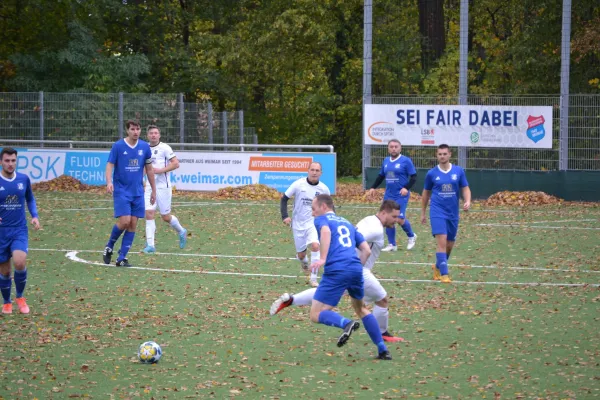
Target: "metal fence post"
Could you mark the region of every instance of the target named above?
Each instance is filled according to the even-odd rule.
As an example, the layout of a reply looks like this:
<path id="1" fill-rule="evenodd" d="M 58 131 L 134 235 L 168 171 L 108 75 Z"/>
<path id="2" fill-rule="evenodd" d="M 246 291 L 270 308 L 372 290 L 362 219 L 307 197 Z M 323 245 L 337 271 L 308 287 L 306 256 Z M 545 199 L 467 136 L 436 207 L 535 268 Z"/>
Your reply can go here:
<path id="1" fill-rule="evenodd" d="M 44 136 L 44 92 L 40 90 L 39 94 L 40 112 L 40 141 L 41 139 L 40 147 L 44 147 L 44 142 L 43 144 Z"/>
<path id="2" fill-rule="evenodd" d="M 183 144 L 185 143 L 185 135 L 184 131 L 185 127 L 184 119 L 185 117 L 185 113 L 184 102 L 183 93 L 179 93 L 178 97 L 179 99 L 179 116 L 180 124 L 179 128 L 180 138 L 180 144 L 182 145 L 180 149 L 183 150 L 184 148 Z"/>
<path id="3" fill-rule="evenodd" d="M 228 127 L 227 112 L 225 111 L 221 113 L 222 117 L 221 118 L 222 121 L 221 128 L 223 132 L 223 142 L 224 144 L 228 144 Z"/>
<path id="4" fill-rule="evenodd" d="M 258 142 L 258 138 L 257 134 L 254 134 L 253 137 L 253 142 L 255 146 L 254 149 L 254 151 L 257 151 L 258 147 L 257 146 Z"/>
<path id="5" fill-rule="evenodd" d="M 124 116 L 123 118 L 124 107 L 123 92 L 119 92 L 118 114 L 118 129 L 119 137 L 121 140 L 124 136 L 123 127 L 124 129 Z"/>
<path id="6" fill-rule="evenodd" d="M 570 56 L 570 43 L 571 21 L 571 0 L 563 0 L 562 30 L 561 59 L 561 85 L 560 106 L 559 159 L 559 170 L 568 170 L 569 158 L 569 106 L 570 96 L 569 92 Z"/>
<path id="7" fill-rule="evenodd" d="M 364 26 L 363 41 L 363 119 L 365 115 L 366 105 L 372 103 L 372 18 L 373 0 L 364 0 L 364 6 L 363 4 L 364 13 L 363 22 Z M 371 146 L 365 145 L 367 132 L 366 132 L 363 123 L 362 134 L 362 147 L 363 151 L 362 164 L 362 184 L 365 189 L 367 184 L 366 169 L 371 163 Z"/>
<path id="8" fill-rule="evenodd" d="M 460 53 L 459 58 L 459 105 L 467 105 L 468 101 L 468 84 L 467 80 L 468 76 L 468 35 L 469 19 L 469 0 L 461 0 L 460 5 L 460 38 L 459 49 Z M 458 156 L 458 165 L 463 168 L 467 168 L 468 154 L 468 148 L 464 147 L 459 147 Z"/>
<path id="9" fill-rule="evenodd" d="M 238 112 L 239 124 L 240 140 L 240 144 L 244 144 L 244 114 L 243 110 L 239 110 Z M 241 151 L 244 151 L 244 149 L 245 148 L 241 147 Z"/>
<path id="10" fill-rule="evenodd" d="M 208 115 L 208 140 L 209 144 L 213 144 L 213 116 L 212 103 L 209 102 L 208 105 L 207 109 Z M 213 150 L 212 146 L 211 148 L 210 146 L 210 150 Z"/>

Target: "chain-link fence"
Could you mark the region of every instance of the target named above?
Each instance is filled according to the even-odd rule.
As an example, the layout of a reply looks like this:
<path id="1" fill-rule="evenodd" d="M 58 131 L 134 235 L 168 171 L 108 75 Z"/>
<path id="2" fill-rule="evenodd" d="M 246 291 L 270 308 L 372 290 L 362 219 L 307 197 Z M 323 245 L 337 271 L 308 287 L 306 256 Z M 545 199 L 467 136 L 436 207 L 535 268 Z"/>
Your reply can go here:
<path id="1" fill-rule="evenodd" d="M 125 135 L 125 122 L 130 119 L 140 121 L 143 131 L 146 125 L 154 124 L 160 127 L 162 140 L 171 144 L 184 143 L 249 144 L 258 142 L 254 128 L 244 127 L 242 111 L 214 112 L 211 103 L 185 102 L 182 94 L 83 93 L 57 93 L 38 92 L 34 93 L 0 93 L 0 139 L 23 140 L 62 140 L 112 142 Z"/>
<path id="2" fill-rule="evenodd" d="M 515 96 L 505 95 L 483 96 L 470 95 L 468 99 L 468 105 L 505 106 L 553 106 L 553 149 L 489 148 L 476 147 L 467 149 L 467 168 L 477 169 L 526 170 L 539 171 L 559 169 L 560 96 Z M 569 150 L 569 170 L 600 170 L 600 95 L 570 95 L 568 140 Z M 372 96 L 372 104 L 457 105 L 457 97 L 421 96 Z M 403 146 L 403 154 L 411 157 L 416 167 L 430 168 L 436 165 L 435 148 L 424 146 Z M 384 158 L 388 155 L 386 146 L 372 146 L 366 146 L 365 167 L 380 167 Z M 458 149 L 454 149 L 452 163 L 458 163 Z"/>

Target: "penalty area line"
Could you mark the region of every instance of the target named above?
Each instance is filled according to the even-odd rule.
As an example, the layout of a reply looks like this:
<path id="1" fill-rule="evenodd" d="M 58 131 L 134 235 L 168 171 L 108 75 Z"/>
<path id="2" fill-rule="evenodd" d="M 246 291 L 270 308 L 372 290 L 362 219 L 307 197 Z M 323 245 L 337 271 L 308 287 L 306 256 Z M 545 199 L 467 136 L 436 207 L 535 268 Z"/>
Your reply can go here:
<path id="1" fill-rule="evenodd" d="M 287 278 L 300 279 L 304 278 L 304 276 L 277 274 L 243 273 L 235 272 L 213 271 L 201 271 L 174 269 L 143 267 L 133 267 L 122 268 L 125 269 L 131 269 L 152 271 L 161 272 L 184 273 L 192 273 L 216 275 L 235 276 L 263 277 L 276 278 Z M 573 284 L 567 283 L 551 283 L 529 282 L 482 282 L 460 281 L 454 281 L 452 283 L 471 285 L 492 285 L 515 286 L 528 286 L 532 287 L 536 286 L 559 287 L 582 287 L 586 286 L 595 287 L 600 287 L 600 284 L 577 283 Z M 66 257 L 73 261 L 90 265 L 96 265 L 105 267 L 110 266 L 114 268 L 120 268 L 112 265 L 98 262 L 90 261 L 81 258 L 77 256 L 78 251 L 71 251 L 66 253 Z M 417 280 L 384 278 L 379 281 L 406 283 L 432 283 L 443 284 L 433 280 Z"/>

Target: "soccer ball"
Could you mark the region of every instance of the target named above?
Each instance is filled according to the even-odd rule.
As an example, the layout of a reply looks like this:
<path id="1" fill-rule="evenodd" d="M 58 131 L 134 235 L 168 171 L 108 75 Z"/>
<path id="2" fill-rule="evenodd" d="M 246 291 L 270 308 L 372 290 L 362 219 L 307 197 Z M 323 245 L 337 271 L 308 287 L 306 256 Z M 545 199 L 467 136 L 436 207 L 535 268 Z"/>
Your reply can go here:
<path id="1" fill-rule="evenodd" d="M 138 357 L 141 363 L 157 363 L 160 359 L 162 355 L 162 350 L 160 346 L 155 342 L 151 341 L 143 342 L 139 347 L 138 352 Z"/>

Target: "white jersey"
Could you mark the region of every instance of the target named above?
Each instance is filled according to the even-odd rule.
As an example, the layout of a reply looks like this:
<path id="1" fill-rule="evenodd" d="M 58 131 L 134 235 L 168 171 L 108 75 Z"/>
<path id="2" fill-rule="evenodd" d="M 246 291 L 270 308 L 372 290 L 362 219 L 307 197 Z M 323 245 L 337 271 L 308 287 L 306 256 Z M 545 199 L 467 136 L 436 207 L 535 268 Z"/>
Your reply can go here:
<path id="1" fill-rule="evenodd" d="M 292 228 L 296 230 L 305 230 L 314 226 L 314 219 L 312 215 L 312 202 L 315 197 L 321 194 L 330 194 L 330 190 L 324 183 L 320 182 L 315 185 L 309 183 L 307 177 L 296 180 L 285 192 L 285 196 L 289 198 L 294 197 L 294 204 L 292 220 Z"/>
<path id="2" fill-rule="evenodd" d="M 366 242 L 371 246 L 371 254 L 363 266 L 365 268 L 371 270 L 379 256 L 384 244 L 384 237 L 385 231 L 384 227 L 379 219 L 375 214 L 364 218 L 356 225 L 357 231 L 361 233 L 364 237 Z"/>
<path id="3" fill-rule="evenodd" d="M 169 164 L 170 160 L 176 157 L 172 149 L 169 145 L 165 143 L 160 142 L 154 146 L 150 146 L 151 151 L 152 155 L 152 165 L 154 169 L 165 168 Z M 168 173 L 162 173 L 160 174 L 155 174 L 155 183 L 157 189 L 162 188 L 167 188 L 171 187 L 169 180 Z M 151 185 L 146 185 L 146 189 L 149 190 Z"/>

